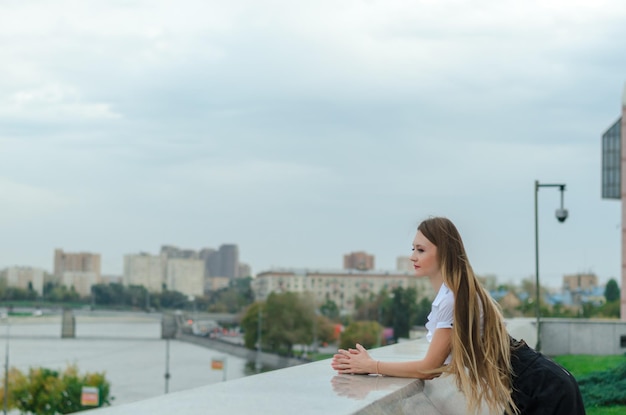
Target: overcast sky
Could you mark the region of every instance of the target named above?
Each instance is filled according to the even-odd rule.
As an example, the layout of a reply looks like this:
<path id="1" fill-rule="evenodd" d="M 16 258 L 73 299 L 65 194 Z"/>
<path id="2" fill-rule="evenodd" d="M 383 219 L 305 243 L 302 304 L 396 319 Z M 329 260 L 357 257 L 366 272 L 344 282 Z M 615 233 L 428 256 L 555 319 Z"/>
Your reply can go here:
<path id="1" fill-rule="evenodd" d="M 377 1 L 256 1 L 61 0 L 0 2 L 0 266 L 35 266 L 52 272 L 54 250 L 101 253 L 103 274 L 122 274 L 124 254 L 143 252 L 158 253 L 163 243 L 194 250 L 234 242 L 255 274 L 272 267 L 342 268 L 343 254 L 361 249 L 375 255 L 378 269 L 394 269 L 397 255 L 408 255 L 417 223 L 433 214 L 452 218 L 463 235 L 471 262 L 477 274 L 495 274 L 501 282 L 516 282 L 534 275 L 534 181 L 566 184 L 565 205 L 571 214 L 565 224 L 557 223 L 554 213 L 560 202 L 559 190 L 546 188 L 539 191 L 540 275 L 544 284 L 559 287 L 563 274 L 594 271 L 602 282 L 620 276 L 620 201 L 601 199 L 601 134 L 619 118 L 626 77 L 626 2 L 621 0 L 573 1 Z"/>

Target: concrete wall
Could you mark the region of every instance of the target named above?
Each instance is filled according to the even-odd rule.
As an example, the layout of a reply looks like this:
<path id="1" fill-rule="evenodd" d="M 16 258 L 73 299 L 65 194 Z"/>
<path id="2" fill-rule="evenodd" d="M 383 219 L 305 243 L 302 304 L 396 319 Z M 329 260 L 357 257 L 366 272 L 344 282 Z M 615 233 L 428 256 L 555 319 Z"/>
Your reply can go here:
<path id="1" fill-rule="evenodd" d="M 543 353 L 550 356 L 574 354 L 605 355 L 614 355 L 626 353 L 626 322 L 615 320 L 560 319 L 542 319 L 540 333 Z"/>

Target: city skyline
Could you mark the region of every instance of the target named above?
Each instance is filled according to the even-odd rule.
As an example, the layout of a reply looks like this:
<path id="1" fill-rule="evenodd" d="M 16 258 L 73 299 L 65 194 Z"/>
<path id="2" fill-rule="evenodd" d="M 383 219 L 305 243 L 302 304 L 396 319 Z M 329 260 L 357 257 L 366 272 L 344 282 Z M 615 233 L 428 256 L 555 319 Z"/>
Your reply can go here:
<path id="1" fill-rule="evenodd" d="M 374 262 L 375 253 L 354 250 L 343 254 L 336 265 L 323 267 L 302 264 L 294 266 L 274 266 L 252 272 L 251 276 L 255 278 L 257 274 L 279 271 L 305 270 L 311 272 L 318 270 L 322 272 L 340 272 L 344 270 L 362 272 L 395 272 L 412 274 L 410 255 L 399 255 L 394 258 L 394 265 L 386 267 L 377 267 L 360 270 L 356 268 L 346 268 L 346 258 L 355 254 L 363 254 L 371 257 Z M 109 283 L 118 277 L 122 281 L 124 274 L 123 268 L 126 257 L 135 257 L 145 255 L 156 258 L 162 255 L 168 257 L 167 250 L 172 248 L 183 253 L 193 252 L 196 256 L 192 258 L 198 259 L 197 255 L 208 249 L 212 249 L 205 247 L 196 249 L 190 248 L 184 248 L 171 244 L 161 244 L 159 252 L 153 253 L 142 251 L 124 254 L 121 259 L 122 265 L 122 271 L 118 274 L 101 271 L 102 283 Z M 562 274 L 556 283 L 540 283 L 544 286 L 554 289 L 560 289 L 565 283 L 565 278 L 575 275 L 590 274 L 598 278 L 598 285 L 602 286 L 612 278 L 621 286 L 619 277 L 611 277 L 605 278 L 589 271 L 576 271 Z M 30 268 L 39 269 L 50 275 L 55 275 L 55 269 L 54 258 L 50 268 L 36 266 L 29 264 L 16 264 L 4 266 L 0 266 L 0 272 L 12 268 Z M 512 283 L 516 285 L 525 280 L 532 280 L 532 276 L 518 280 L 506 280 L 496 274 L 490 273 L 483 274 L 476 272 L 481 277 L 495 278 L 497 284 L 505 284 Z M 102 253 L 79 249 L 75 252 L 66 251 L 55 247 L 54 252 L 57 256 L 59 252 L 73 256 L 94 255 L 102 258 Z M 254 269 L 249 263 L 240 261 L 238 265 Z M 170 258 L 186 258 L 185 256 L 175 255 Z"/>
<path id="2" fill-rule="evenodd" d="M 105 0 L 91 6 L 60 0 L 54 3 L 7 2 L 1 4 L 0 101 L 0 268 L 19 265 L 49 268 L 54 248 L 102 253 L 102 273 L 121 275 L 124 254 L 158 249 L 161 240 L 185 247 L 215 246 L 221 241 L 236 241 L 254 273 L 274 267 L 340 268 L 342 254 L 358 250 L 374 253 L 378 267 L 394 269 L 397 256 L 408 255 L 418 222 L 430 216 L 448 216 L 459 228 L 475 273 L 515 282 L 535 275 L 533 183 L 566 183 L 564 203 L 570 217 L 562 224 L 555 219 L 560 192 L 546 187 L 539 191 L 539 260 L 542 285 L 559 286 L 563 274 L 594 272 L 602 282 L 621 276 L 621 203 L 601 198 L 601 136 L 619 117 L 626 73 L 625 34 L 626 2 L 530 1 L 508 5 L 496 0 L 445 2 L 358 2 L 304 1 L 293 3 L 192 1 L 183 5 L 161 0 L 129 3 Z"/>

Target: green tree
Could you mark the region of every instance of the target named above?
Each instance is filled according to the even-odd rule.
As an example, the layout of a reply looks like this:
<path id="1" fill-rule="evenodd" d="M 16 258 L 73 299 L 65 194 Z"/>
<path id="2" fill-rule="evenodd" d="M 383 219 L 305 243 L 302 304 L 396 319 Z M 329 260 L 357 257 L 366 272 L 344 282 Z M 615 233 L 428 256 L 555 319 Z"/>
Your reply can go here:
<path id="1" fill-rule="evenodd" d="M 417 306 L 417 311 L 415 317 L 414 325 L 419 326 L 423 326 L 427 323 L 428 317 L 431 311 L 432 306 L 431 302 L 428 298 L 424 297 L 419 302 Z"/>
<path id="2" fill-rule="evenodd" d="M 558 302 L 552 306 L 552 307 L 549 314 L 545 315 L 547 317 L 554 317 L 561 318 L 574 317 L 574 312 L 572 309 L 565 307 L 562 303 Z"/>
<path id="3" fill-rule="evenodd" d="M 355 297 L 355 311 L 353 316 L 355 320 L 360 321 L 369 321 L 373 320 L 378 321 L 379 319 L 379 299 L 373 293 L 369 293 L 369 295 L 367 298 L 358 296 Z"/>
<path id="4" fill-rule="evenodd" d="M 334 339 L 334 329 L 335 325 L 331 320 L 323 315 L 316 315 L 317 329 L 317 340 L 322 343 L 331 343 Z"/>
<path id="5" fill-rule="evenodd" d="M 158 294 L 153 296 L 158 297 L 161 307 L 166 308 L 182 308 L 189 303 L 189 298 L 184 294 L 177 291 L 165 290 Z"/>
<path id="6" fill-rule="evenodd" d="M 340 314 L 338 305 L 333 301 L 332 300 L 328 300 L 320 307 L 320 311 L 322 315 L 330 319 L 331 320 L 336 320 L 338 319 Z"/>
<path id="7" fill-rule="evenodd" d="M 379 346 L 382 333 L 382 326 L 375 321 L 356 321 L 349 324 L 341 335 L 340 342 L 340 348 L 346 349 L 349 348 L 354 348 L 357 342 L 366 348 L 370 348 Z"/>
<path id="8" fill-rule="evenodd" d="M 119 283 L 111 283 L 107 284 L 95 284 L 92 289 L 95 297 L 95 303 L 99 305 L 110 306 L 116 306 L 131 305 L 126 303 L 128 296 L 126 292 L 126 287 Z"/>
<path id="9" fill-rule="evenodd" d="M 590 318 L 596 315 L 598 311 L 599 308 L 594 305 L 594 304 L 590 302 L 587 302 L 582 304 L 582 317 L 585 318 Z"/>
<path id="10" fill-rule="evenodd" d="M 393 316 L 392 327 L 394 331 L 394 340 L 397 342 L 400 337 L 407 338 L 409 337 L 410 329 L 413 325 L 415 323 L 418 310 L 417 298 L 417 291 L 413 288 L 406 289 L 399 287 L 393 290 L 392 315 Z"/>
<path id="11" fill-rule="evenodd" d="M 79 301 L 80 297 L 78 293 L 74 290 L 74 286 L 69 289 L 63 285 L 55 285 L 50 292 L 46 297 L 47 300 L 54 302 L 75 302 Z"/>
<path id="12" fill-rule="evenodd" d="M 21 300 L 29 301 L 34 301 L 37 297 L 37 293 L 33 290 L 26 289 L 15 287 L 7 287 L 3 290 L 1 299 L 7 301 L 23 301 Z"/>
<path id="13" fill-rule="evenodd" d="M 265 303 L 257 302 L 248 307 L 241 320 L 241 327 L 244 332 L 244 345 L 250 349 L 256 349 L 259 336 L 259 313 L 261 318 L 261 349 L 281 354 L 291 355 L 295 344 L 312 344 L 314 333 L 313 320 L 316 316 L 311 302 L 307 298 L 288 292 L 283 294 L 271 293 Z M 328 341 L 332 338 L 334 326 L 324 316 L 317 316 L 317 335 L 319 341 Z"/>
<path id="14" fill-rule="evenodd" d="M 608 302 L 604 304 L 599 308 L 598 313 L 599 316 L 609 318 L 620 318 L 620 301 L 611 301 L 613 302 Z"/>
<path id="15" fill-rule="evenodd" d="M 140 285 L 130 285 L 127 287 L 125 287 L 125 304 L 133 308 L 145 309 L 146 304 L 146 300 L 148 297 L 148 291 L 144 286 Z"/>
<path id="16" fill-rule="evenodd" d="M 264 303 L 260 302 L 256 302 L 249 306 L 246 310 L 240 324 L 244 334 L 244 344 L 246 348 L 255 350 L 259 334 L 258 332 L 259 324 L 259 314 L 261 314 L 261 325 L 263 325 L 264 321 L 262 314 L 264 313 Z M 261 328 L 261 337 L 264 337 L 263 328 Z"/>
<path id="17" fill-rule="evenodd" d="M 313 340 L 313 321 L 315 314 L 313 305 L 310 300 L 310 297 L 301 296 L 292 292 L 287 292 L 283 293 L 273 293 L 268 296 L 263 317 L 267 324 L 264 329 L 263 344 L 268 346 L 271 351 L 291 356 L 294 344 L 311 344 Z"/>
<path id="18" fill-rule="evenodd" d="M 620 290 L 618 285 L 615 279 L 610 279 L 606 285 L 604 295 L 607 302 L 619 301 L 620 297 Z"/>
<path id="19" fill-rule="evenodd" d="M 209 311 L 214 312 L 219 312 L 238 313 L 246 305 L 247 299 L 234 287 L 228 287 L 216 292 L 211 296 L 210 303 L 208 306 Z"/>

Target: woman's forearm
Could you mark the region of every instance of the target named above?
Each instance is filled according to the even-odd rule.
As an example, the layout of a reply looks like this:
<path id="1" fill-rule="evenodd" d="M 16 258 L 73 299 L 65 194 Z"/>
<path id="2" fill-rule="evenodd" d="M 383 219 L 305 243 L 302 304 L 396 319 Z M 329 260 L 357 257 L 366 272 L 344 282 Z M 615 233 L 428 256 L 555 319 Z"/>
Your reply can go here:
<path id="1" fill-rule="evenodd" d="M 375 368 L 378 372 L 375 371 L 371 373 L 376 373 L 382 375 L 397 377 L 428 379 L 434 378 L 432 373 L 424 373 L 437 368 L 435 367 L 431 367 L 421 360 L 420 361 L 400 362 L 390 362 L 378 361 Z"/>

